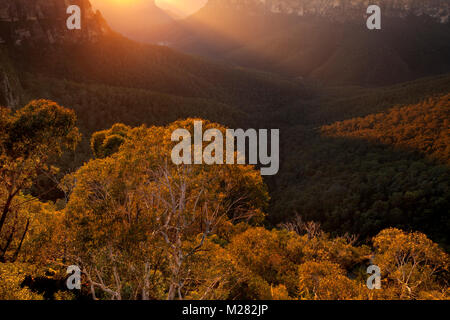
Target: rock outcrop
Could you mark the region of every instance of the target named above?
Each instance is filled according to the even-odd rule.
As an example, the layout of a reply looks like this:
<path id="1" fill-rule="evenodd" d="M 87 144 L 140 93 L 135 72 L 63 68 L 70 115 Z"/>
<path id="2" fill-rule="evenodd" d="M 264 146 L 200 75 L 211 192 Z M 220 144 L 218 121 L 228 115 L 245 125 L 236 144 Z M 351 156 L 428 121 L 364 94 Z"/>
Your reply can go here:
<path id="1" fill-rule="evenodd" d="M 4 106 L 13 108 L 18 106 L 20 103 L 20 96 L 22 89 L 19 80 L 12 64 L 6 53 L 0 48 L 0 106 Z"/>
<path id="2" fill-rule="evenodd" d="M 109 29 L 106 23 L 100 13 L 93 10 L 89 0 L 0 0 L 0 43 L 17 45 L 21 45 L 25 43 L 41 43 L 50 44 L 66 42 L 95 41 L 103 34 L 107 33 Z M 70 16 L 66 13 L 68 5 L 69 6 L 74 4 L 80 6 L 82 13 L 82 26 L 81 30 L 68 30 L 66 24 L 67 18 Z"/>
<path id="3" fill-rule="evenodd" d="M 334 20 L 341 21 L 347 21 L 364 16 L 369 5 L 377 4 L 381 7 L 384 15 L 391 17 L 405 17 L 409 15 L 422 16 L 428 16 L 433 18 L 442 23 L 448 23 L 450 19 L 450 1 L 446 0 L 341 0 L 209 0 L 208 7 L 234 8 L 240 10 L 245 10 L 252 14 L 256 14 L 261 13 L 265 14 L 270 13 L 285 14 L 301 16 L 319 16 L 328 17 Z"/>
<path id="4" fill-rule="evenodd" d="M 0 69 L 0 106 L 14 107 L 18 106 L 19 102 L 19 99 L 14 89 L 9 76 L 5 71 Z"/>

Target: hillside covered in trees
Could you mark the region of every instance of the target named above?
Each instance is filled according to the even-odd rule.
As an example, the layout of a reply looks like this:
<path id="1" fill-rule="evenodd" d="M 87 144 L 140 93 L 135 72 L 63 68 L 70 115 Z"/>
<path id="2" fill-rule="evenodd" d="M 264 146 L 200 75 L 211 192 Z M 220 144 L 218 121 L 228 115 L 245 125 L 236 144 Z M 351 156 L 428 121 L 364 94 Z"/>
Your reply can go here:
<path id="1" fill-rule="evenodd" d="M 196 13 L 180 21 L 175 21 L 159 28 L 148 30 L 148 37 L 142 37 L 142 41 L 165 43 L 172 47 L 182 51 L 239 65 L 291 76 L 319 80 L 324 83 L 336 85 L 387 85 L 436 74 L 448 73 L 450 69 L 448 58 L 450 51 L 450 25 L 448 21 L 448 1 L 436 1 L 388 0 L 372 1 L 371 5 L 379 5 L 382 9 L 382 29 L 374 32 L 365 28 L 367 2 L 356 0 L 350 1 L 344 0 L 328 1 L 310 0 L 268 1 L 256 0 L 242 1 L 216 0 L 210 2 Z"/>
<path id="2" fill-rule="evenodd" d="M 296 212 L 308 220 L 320 221 L 325 229 L 331 232 L 350 232 L 364 237 L 373 235 L 381 228 L 392 226 L 423 231 L 444 246 L 448 246 L 449 171 L 448 166 L 448 141 L 450 133 L 448 124 L 449 94 L 425 100 L 414 105 L 399 106 L 384 112 L 313 128 L 306 126 L 291 127 L 287 133 L 285 143 L 293 147 L 286 151 L 282 168 L 273 188 L 273 205 L 270 218 L 275 222 L 282 221 Z"/>
<path id="3" fill-rule="evenodd" d="M 67 197 L 56 203 L 43 203 L 26 193 L 35 178 L 44 172 L 51 175 L 56 170 L 45 163 L 66 148 L 72 148 L 81 138 L 74 124 L 75 113 L 46 100 L 37 100 L 13 113 L 7 109 L 1 108 L 2 140 L 2 198 L 8 200 L 3 204 L 2 239 L 0 298 L 5 299 L 66 299 L 86 297 L 97 299 L 440 299 L 448 298 L 448 254 L 421 233 L 389 228 L 381 231 L 366 244 L 357 244 L 357 238 L 348 234 L 332 237 L 313 222 L 304 223 L 300 216 L 276 229 L 263 228 L 269 194 L 260 174 L 251 166 L 177 166 L 167 161 L 174 143 L 167 139 L 176 127 L 193 131 L 193 119 L 179 121 L 163 127 L 131 127 L 116 124 L 109 130 L 96 133 L 92 139 L 92 148 L 96 156 L 73 173 L 65 176 L 58 185 Z M 75 263 L 83 268 L 83 286 L 81 291 L 67 291 L 62 284 L 64 265 Z M 371 259 L 383 270 L 383 290 L 371 291 L 365 285 L 365 269 Z M 219 124 L 207 123 L 206 128 L 218 128 Z M 23 130 L 40 127 L 39 131 Z"/>
<path id="4" fill-rule="evenodd" d="M 386 38 L 384 33 L 371 45 L 383 44 L 390 62 L 368 74 L 363 71 L 384 59 L 366 53 L 364 34 L 357 33 L 325 56 L 317 54 L 324 43 L 332 43 L 351 33 L 353 26 L 328 21 L 324 29 L 311 27 L 314 17 L 297 25 L 297 20 L 254 16 L 240 36 L 255 38 L 244 47 L 230 47 L 213 33 L 190 38 L 178 48 L 216 40 L 213 49 L 225 54 L 215 59 L 193 56 L 167 47 L 134 42 L 112 31 L 99 13 L 92 12 L 88 0 L 76 0 L 88 13 L 88 31 L 77 31 L 74 35 L 58 29 L 64 7 L 57 1 L 37 1 L 30 12 L 29 2 L 4 0 L 0 4 L 17 9 L 4 11 L 0 25 L 0 113 L 0 299 L 140 299 L 144 300 L 179 299 L 315 299 L 319 300 L 348 299 L 449 299 L 450 201 L 450 77 L 445 54 L 448 50 L 448 25 L 427 20 L 417 38 L 406 32 L 408 47 L 400 46 L 401 28 Z M 262 178 L 257 165 L 173 165 L 171 132 L 182 127 L 192 134 L 194 121 L 203 119 L 204 128 L 280 129 L 280 173 Z M 368 265 L 377 265 L 381 271 L 381 290 L 369 290 L 366 285 Z M 81 290 L 68 290 L 66 269 L 74 264 L 81 268 Z M 274 32 L 258 40 L 262 21 L 274 23 Z M 339 73 L 349 56 L 354 58 L 354 69 Z M 307 41 L 296 32 L 311 30 L 318 38 Z M 241 26 L 241 14 L 233 17 L 228 10 L 226 18 Z M 256 58 L 250 54 L 255 48 L 265 54 Z M 29 30 L 30 37 L 21 38 L 19 30 Z M 298 77 L 299 70 L 315 77 Z M 421 51 L 410 51 L 416 42 Z M 311 66 L 305 57 L 317 59 Z"/>

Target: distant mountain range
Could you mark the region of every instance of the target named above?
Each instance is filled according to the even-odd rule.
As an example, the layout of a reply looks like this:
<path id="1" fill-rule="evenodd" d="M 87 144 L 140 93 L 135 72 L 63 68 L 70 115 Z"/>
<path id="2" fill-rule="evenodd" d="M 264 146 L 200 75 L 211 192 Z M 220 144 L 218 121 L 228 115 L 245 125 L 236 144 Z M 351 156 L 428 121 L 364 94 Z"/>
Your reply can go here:
<path id="1" fill-rule="evenodd" d="M 411 0 L 383 1 L 382 31 L 369 31 L 365 26 L 365 11 L 366 1 L 275 0 L 271 1 L 249 0 L 244 1 L 210 0 L 207 5 L 193 15 L 183 20 L 173 20 L 152 1 L 146 2 L 144 11 L 153 13 L 141 23 L 142 29 L 130 29 L 128 34 L 135 39 L 166 45 L 183 52 L 200 56 L 235 66 L 263 70 L 293 79 L 314 79 L 325 83 L 337 85 L 384 85 L 406 81 L 425 76 L 450 72 L 450 23 L 446 23 L 448 16 L 450 2 L 441 0 L 419 1 Z M 0 0 L 0 43 L 13 47 L 41 45 L 70 44 L 85 42 L 94 43 L 114 34 L 101 13 L 93 10 L 89 0 L 15 0 Z M 79 31 L 69 31 L 64 24 L 67 18 L 66 9 L 69 4 L 77 4 L 83 9 L 83 28 Z M 135 47 L 135 44 L 120 42 L 119 51 L 127 55 L 125 46 Z M 163 53 L 160 47 L 155 47 L 150 51 Z M 153 27 L 144 27 L 146 19 Z M 157 65 L 152 73 L 164 67 Z M 132 7 L 130 12 L 142 7 Z M 170 88 L 170 93 L 174 93 L 174 89 Z"/>
<path id="2" fill-rule="evenodd" d="M 88 0 L 74 0 L 62 2 L 58 0 L 0 0 L 0 34 L 2 41 L 0 48 L 2 64 L 0 71 L 0 95 L 4 104 L 11 106 L 18 105 L 19 86 L 26 73 L 38 74 L 57 78 L 77 81 L 102 83 L 113 86 L 136 88 L 178 96 L 211 99 L 246 107 L 289 99 L 298 94 L 300 85 L 293 81 L 277 76 L 232 66 L 227 66 L 205 59 L 190 56 L 166 47 L 136 43 L 112 31 L 100 13 L 94 11 Z M 66 9 L 69 4 L 78 4 L 82 9 L 83 22 L 81 30 L 68 30 L 66 26 Z"/>
<path id="3" fill-rule="evenodd" d="M 305 17 L 310 16 L 319 16 L 331 18 L 338 21 L 346 21 L 358 19 L 363 15 L 369 5 L 380 5 L 384 15 L 391 17 L 405 17 L 409 15 L 422 16 L 424 15 L 432 17 L 438 21 L 444 23 L 449 22 L 450 12 L 450 2 L 446 0 L 374 0 L 369 2 L 364 0 L 258 0 L 245 0 L 241 1 L 229 0 L 209 0 L 208 5 L 209 8 L 231 8 L 246 11 L 253 14 L 269 14 L 267 13 L 292 15 Z"/>
<path id="4" fill-rule="evenodd" d="M 268 1 L 256 0 L 239 1 L 225 0 L 210 0 L 207 5 L 198 12 L 185 20 L 175 22 L 160 29 L 149 31 L 148 41 L 165 44 L 182 51 L 224 61 L 242 66 L 265 70 L 297 78 L 311 78 L 332 84 L 383 85 L 409 80 L 423 76 L 450 71 L 450 44 L 449 1 L 439 0 L 426 1 L 404 0 L 372 1 L 371 4 L 379 3 L 382 9 L 382 30 L 370 31 L 366 26 L 368 1 L 277 0 Z"/>
<path id="5" fill-rule="evenodd" d="M 92 5 L 101 12 L 112 29 L 134 40 L 143 40 L 149 31 L 161 25 L 167 24 L 173 21 L 175 13 L 164 10 L 160 8 L 156 5 L 155 0 L 133 1 L 129 3 L 125 2 L 124 3 L 106 0 L 92 0 Z"/>

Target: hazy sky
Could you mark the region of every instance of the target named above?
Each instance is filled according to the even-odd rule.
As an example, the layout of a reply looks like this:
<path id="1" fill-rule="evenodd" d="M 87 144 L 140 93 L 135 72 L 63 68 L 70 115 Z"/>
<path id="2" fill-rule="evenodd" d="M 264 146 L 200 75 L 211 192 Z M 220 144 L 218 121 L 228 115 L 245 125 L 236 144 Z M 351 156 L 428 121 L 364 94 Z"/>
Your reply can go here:
<path id="1" fill-rule="evenodd" d="M 169 10 L 178 15 L 183 15 L 185 16 L 193 13 L 199 9 L 206 4 L 207 0 L 156 0 L 156 4 L 161 8 Z M 120 10 L 125 6 L 137 6 L 141 5 L 146 2 L 153 1 L 151 0 L 90 0 L 95 9 L 100 9 L 100 11 L 106 11 L 110 12 L 114 8 Z"/>
<path id="2" fill-rule="evenodd" d="M 156 0 L 157 5 L 165 9 L 175 8 L 180 11 L 184 13 L 186 15 L 194 13 L 196 11 L 206 4 L 207 0 Z M 140 1 L 144 1 L 146 0 L 142 0 Z"/>

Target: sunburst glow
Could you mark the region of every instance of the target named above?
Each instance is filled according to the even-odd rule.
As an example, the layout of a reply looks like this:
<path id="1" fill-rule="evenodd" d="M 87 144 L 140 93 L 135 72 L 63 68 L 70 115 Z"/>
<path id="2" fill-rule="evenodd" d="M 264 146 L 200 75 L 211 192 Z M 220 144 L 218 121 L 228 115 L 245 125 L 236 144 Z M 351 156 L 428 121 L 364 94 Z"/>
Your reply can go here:
<path id="1" fill-rule="evenodd" d="M 164 9 L 174 11 L 180 14 L 184 15 L 188 15 L 193 13 L 199 9 L 207 3 L 207 0 L 155 0 L 156 4 L 160 7 Z"/>
<path id="2" fill-rule="evenodd" d="M 149 31 L 157 27 L 168 23 L 173 19 L 182 19 L 194 13 L 207 3 L 207 0 L 90 0 L 93 8 L 100 11 L 107 22 L 112 29 L 135 40 L 145 39 Z"/>
<path id="3" fill-rule="evenodd" d="M 208 0 L 155 0 L 156 5 L 163 9 L 170 11 L 180 16 L 186 16 L 192 14 L 206 4 Z M 91 0 L 91 2 L 95 8 L 97 8 L 103 11 L 106 7 L 127 6 L 143 5 L 153 0 Z"/>

